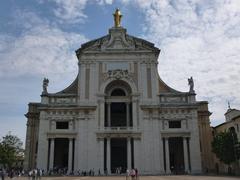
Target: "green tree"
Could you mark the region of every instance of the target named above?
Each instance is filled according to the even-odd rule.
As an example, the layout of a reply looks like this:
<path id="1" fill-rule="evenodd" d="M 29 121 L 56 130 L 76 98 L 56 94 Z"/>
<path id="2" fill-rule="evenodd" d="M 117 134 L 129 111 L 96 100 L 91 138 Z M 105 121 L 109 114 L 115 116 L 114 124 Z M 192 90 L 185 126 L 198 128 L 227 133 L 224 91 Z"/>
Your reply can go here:
<path id="1" fill-rule="evenodd" d="M 6 136 L 2 137 L 2 141 L 0 143 L 0 164 L 1 164 L 6 168 L 11 168 L 15 162 L 17 162 L 18 159 L 23 156 L 23 151 L 22 146 L 23 144 L 20 139 L 16 136 L 9 133 Z"/>
<path id="2" fill-rule="evenodd" d="M 217 134 L 214 138 L 212 144 L 212 150 L 216 155 L 219 159 L 220 161 L 228 165 L 238 160 L 239 158 L 236 153 L 236 149 L 237 139 L 236 133 L 231 131 L 225 131 Z"/>

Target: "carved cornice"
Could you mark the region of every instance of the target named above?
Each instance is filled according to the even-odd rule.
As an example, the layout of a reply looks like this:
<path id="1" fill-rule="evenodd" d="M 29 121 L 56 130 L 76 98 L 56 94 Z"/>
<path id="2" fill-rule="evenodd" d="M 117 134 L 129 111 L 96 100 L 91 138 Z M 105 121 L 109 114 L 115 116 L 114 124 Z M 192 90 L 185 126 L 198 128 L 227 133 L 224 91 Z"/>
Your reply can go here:
<path id="1" fill-rule="evenodd" d="M 146 65 L 151 64 L 156 64 L 157 66 L 158 62 L 158 61 L 154 59 L 155 60 L 149 60 L 143 59 L 145 60 L 141 60 L 140 63 L 143 64 L 148 64 Z"/>
<path id="2" fill-rule="evenodd" d="M 33 119 L 35 119 L 39 118 L 40 113 L 39 112 L 35 113 L 29 112 L 25 114 L 25 117 Z"/>
<path id="3" fill-rule="evenodd" d="M 174 137 L 191 137 L 191 133 L 188 131 L 179 131 L 178 129 L 178 132 L 174 131 L 176 132 L 168 130 L 165 130 L 161 132 L 161 136 L 165 138 Z"/>
<path id="4" fill-rule="evenodd" d="M 77 134 L 76 132 L 48 132 L 47 134 L 47 138 L 76 138 Z"/>
<path id="5" fill-rule="evenodd" d="M 107 138 L 118 138 L 120 137 L 127 138 L 129 137 L 137 139 L 141 139 L 141 134 L 143 133 L 139 130 L 132 127 L 105 127 L 105 128 L 96 132 L 97 137 L 98 139 Z"/>
<path id="6" fill-rule="evenodd" d="M 81 65 L 86 65 L 95 64 L 96 62 L 96 60 L 81 60 L 81 62 L 80 60 L 78 64 Z"/>
<path id="7" fill-rule="evenodd" d="M 212 113 L 208 111 L 198 111 L 198 116 L 205 116 L 209 117 Z"/>
<path id="8" fill-rule="evenodd" d="M 129 133 L 131 132 L 127 133 L 113 133 L 107 132 L 103 133 L 103 132 L 101 133 L 96 133 L 97 139 L 112 138 L 128 138 L 141 139 L 141 133 Z"/>

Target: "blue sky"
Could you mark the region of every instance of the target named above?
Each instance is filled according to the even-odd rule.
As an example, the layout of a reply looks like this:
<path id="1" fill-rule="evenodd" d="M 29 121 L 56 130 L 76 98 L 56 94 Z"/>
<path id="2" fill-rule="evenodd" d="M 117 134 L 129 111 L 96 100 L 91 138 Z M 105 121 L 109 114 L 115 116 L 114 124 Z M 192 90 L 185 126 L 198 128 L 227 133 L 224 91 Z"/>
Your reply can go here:
<path id="1" fill-rule="evenodd" d="M 108 29 L 113 26 L 112 14 L 116 7 L 120 8 L 123 15 L 122 26 L 126 28 L 129 34 L 143 38 L 154 43 L 161 51 L 158 68 L 160 76 L 169 86 L 181 91 L 188 91 L 187 78 L 193 76 L 195 83 L 195 90 L 197 94 L 197 100 L 209 100 L 209 110 L 214 113 L 211 117 L 211 125 L 216 125 L 224 121 L 224 114 L 227 109 L 227 102 L 230 101 L 232 108 L 240 108 L 240 52 L 240 0 L 113 0 L 1 0 L 0 5 L 0 94 L 0 137 L 4 135 L 9 131 L 17 135 L 24 141 L 26 128 L 26 119 L 24 115 L 27 111 L 27 103 L 32 102 L 39 102 L 42 89 L 42 77 L 48 77 L 50 81 L 49 86 L 49 92 L 56 92 L 68 86 L 75 78 L 77 74 L 77 59 L 74 52 L 85 42 L 100 37 L 108 33 Z"/>

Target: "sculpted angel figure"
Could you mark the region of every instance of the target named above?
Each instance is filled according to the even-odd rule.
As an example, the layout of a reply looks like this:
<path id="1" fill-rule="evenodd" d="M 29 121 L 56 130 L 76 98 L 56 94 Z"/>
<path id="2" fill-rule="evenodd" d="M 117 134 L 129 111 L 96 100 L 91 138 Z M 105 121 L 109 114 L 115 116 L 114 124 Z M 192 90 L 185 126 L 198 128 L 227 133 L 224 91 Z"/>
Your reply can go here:
<path id="1" fill-rule="evenodd" d="M 190 87 L 189 93 L 190 92 L 194 92 L 194 82 L 192 77 L 191 77 L 189 78 L 188 79 L 188 84 Z"/>

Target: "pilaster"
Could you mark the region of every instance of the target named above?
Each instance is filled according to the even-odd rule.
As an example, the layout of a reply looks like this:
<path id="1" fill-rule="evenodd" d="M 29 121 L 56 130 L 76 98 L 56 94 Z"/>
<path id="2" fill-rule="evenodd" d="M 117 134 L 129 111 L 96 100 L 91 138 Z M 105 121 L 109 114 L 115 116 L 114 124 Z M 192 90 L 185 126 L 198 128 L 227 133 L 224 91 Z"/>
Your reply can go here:
<path id="1" fill-rule="evenodd" d="M 165 138 L 165 152 L 166 166 L 166 174 L 170 174 L 171 173 L 170 168 L 170 160 L 169 155 L 170 157 L 169 150 L 169 143 L 168 138 Z"/>
<path id="2" fill-rule="evenodd" d="M 127 139 L 127 168 L 128 170 L 132 169 L 131 164 L 131 158 L 132 160 L 131 153 L 131 139 L 129 136 Z"/>
<path id="3" fill-rule="evenodd" d="M 49 164 L 49 169 L 52 170 L 53 170 L 54 166 L 54 150 L 55 152 L 54 148 L 55 144 L 55 140 L 56 139 L 52 138 L 50 140 L 50 149 Z"/>

